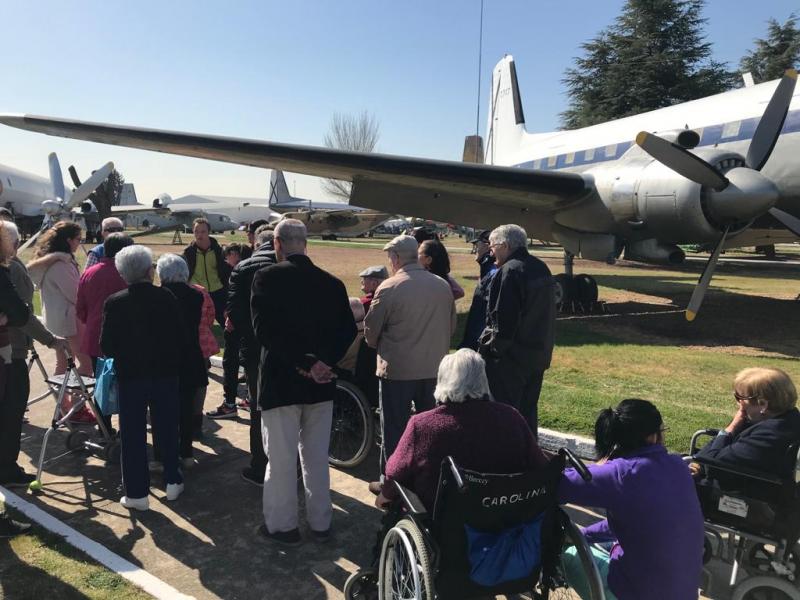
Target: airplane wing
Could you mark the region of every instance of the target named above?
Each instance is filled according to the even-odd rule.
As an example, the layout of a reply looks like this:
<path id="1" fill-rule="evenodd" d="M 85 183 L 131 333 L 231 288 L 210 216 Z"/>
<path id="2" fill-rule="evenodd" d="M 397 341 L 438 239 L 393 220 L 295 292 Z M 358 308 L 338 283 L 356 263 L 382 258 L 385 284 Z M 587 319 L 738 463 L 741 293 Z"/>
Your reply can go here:
<path id="1" fill-rule="evenodd" d="M 411 214 L 436 220 L 452 221 L 457 214 L 463 225 L 481 225 L 495 213 L 507 219 L 509 209 L 548 215 L 580 202 L 594 190 L 593 183 L 579 174 L 543 171 L 448 161 L 346 151 L 325 148 L 96 123 L 29 115 L 0 115 L 0 122 L 13 127 L 58 136 L 259 167 L 280 169 L 313 176 L 351 181 L 353 185 L 351 204 L 394 214 Z"/>
<path id="2" fill-rule="evenodd" d="M 159 207 L 161 208 L 144 205 L 121 205 L 119 206 L 112 206 L 111 209 L 112 214 L 116 215 L 120 215 L 140 213 L 170 214 L 167 208 Z"/>

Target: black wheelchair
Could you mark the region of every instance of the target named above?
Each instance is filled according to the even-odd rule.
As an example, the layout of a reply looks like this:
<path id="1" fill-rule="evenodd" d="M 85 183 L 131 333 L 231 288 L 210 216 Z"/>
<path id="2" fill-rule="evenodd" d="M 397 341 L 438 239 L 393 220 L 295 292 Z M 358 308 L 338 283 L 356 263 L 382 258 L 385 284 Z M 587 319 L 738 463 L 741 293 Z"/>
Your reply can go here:
<path id="1" fill-rule="evenodd" d="M 731 600 L 800 600 L 800 547 L 797 542 L 800 535 L 800 443 L 788 446 L 785 457 L 787 477 L 783 478 L 746 468 L 698 456 L 698 441 L 705 436 L 717 436 L 718 429 L 706 429 L 694 433 L 691 442 L 691 459 L 703 468 L 703 478 L 697 482 L 697 490 L 705 521 L 705 540 L 704 563 L 708 563 L 712 558 L 730 565 Z M 706 568 L 706 593 L 710 593 L 711 581 L 710 572 Z"/>
<path id="2" fill-rule="evenodd" d="M 590 591 L 590 600 L 604 600 L 603 585 L 586 539 L 557 504 L 557 486 L 567 460 L 588 480 L 592 477 L 581 461 L 564 448 L 546 467 L 534 472 L 511 474 L 486 474 L 459 468 L 450 456 L 442 462 L 434 508 L 430 513 L 414 493 L 395 483 L 399 497 L 385 517 L 374 552 L 374 565 L 352 574 L 343 588 L 346 600 L 440 600 L 490 597 L 500 594 L 525 594 L 534 599 L 574 598 L 567 586 L 562 559 L 564 547 L 574 546 Z"/>

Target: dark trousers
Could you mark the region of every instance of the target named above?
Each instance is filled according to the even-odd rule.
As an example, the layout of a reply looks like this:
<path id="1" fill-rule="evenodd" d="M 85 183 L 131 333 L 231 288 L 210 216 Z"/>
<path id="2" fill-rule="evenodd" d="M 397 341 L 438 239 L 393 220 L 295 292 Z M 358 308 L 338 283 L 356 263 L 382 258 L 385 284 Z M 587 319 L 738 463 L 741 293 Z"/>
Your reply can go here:
<path id="1" fill-rule="evenodd" d="M 193 437 L 195 424 L 194 421 L 194 403 L 197 387 L 184 384 L 185 383 L 179 381 L 178 390 L 179 403 L 178 408 L 178 424 L 179 458 L 191 458 L 193 455 Z M 162 462 L 162 454 L 159 440 L 154 437 L 153 443 L 154 453 L 154 460 Z"/>
<path id="2" fill-rule="evenodd" d="M 544 371 L 534 371 L 522 376 L 516 366 L 505 364 L 501 361 L 487 360 L 486 365 L 486 372 L 491 393 L 495 401 L 510 405 L 517 409 L 529 424 L 534 436 L 538 439 L 538 401 L 541 390 Z"/>
<path id="3" fill-rule="evenodd" d="M 122 455 L 121 460 L 123 483 L 126 495 L 130 498 L 142 498 L 148 495 L 150 485 L 146 441 L 146 413 L 150 406 L 153 436 L 160 450 L 164 467 L 165 479 L 167 483 L 182 483 L 183 480 L 178 466 L 178 420 L 179 404 L 178 377 L 149 378 L 119 378 L 119 418 Z"/>
<path id="4" fill-rule="evenodd" d="M 382 444 L 380 458 L 380 468 L 382 475 L 385 471 L 386 463 L 396 447 L 406 427 L 411 415 L 411 406 L 413 401 L 416 413 L 420 413 L 435 407 L 435 400 L 433 394 L 436 384 L 436 379 L 407 380 L 397 380 L 379 379 L 379 391 L 381 414 Z"/>
<path id="5" fill-rule="evenodd" d="M 227 288 L 224 287 L 214 292 L 209 292 L 214 305 L 215 311 L 215 319 L 224 330 L 225 324 L 225 315 L 224 311 L 226 306 L 228 293 Z"/>
<path id="6" fill-rule="evenodd" d="M 262 425 L 261 412 L 258 408 L 258 390 L 259 360 L 247 361 L 245 365 L 245 371 L 249 395 L 250 407 L 250 449 L 251 455 L 250 468 L 254 473 L 263 475 L 266 469 L 267 461 L 267 457 L 265 453 L 262 435 Z"/>
<path id="7" fill-rule="evenodd" d="M 223 381 L 224 403 L 230 406 L 235 406 L 238 389 L 239 363 L 239 356 L 241 337 L 237 332 L 233 331 L 230 332 L 226 330 L 224 333 L 224 350 L 222 362 L 223 364 Z"/>
<path id="8" fill-rule="evenodd" d="M 20 450 L 20 439 L 23 419 L 30 388 L 27 366 L 25 359 L 15 359 L 8 365 L 2 365 L 5 372 L 5 391 L 0 390 L 0 480 L 14 476 L 20 470 L 17 461 Z"/>

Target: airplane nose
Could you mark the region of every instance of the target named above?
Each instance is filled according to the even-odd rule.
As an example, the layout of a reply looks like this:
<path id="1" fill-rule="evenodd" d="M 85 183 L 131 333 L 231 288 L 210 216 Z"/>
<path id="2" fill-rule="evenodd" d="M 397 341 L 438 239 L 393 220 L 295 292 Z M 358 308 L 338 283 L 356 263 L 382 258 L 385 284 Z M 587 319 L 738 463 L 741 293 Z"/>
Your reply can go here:
<path id="1" fill-rule="evenodd" d="M 721 191 L 707 190 L 708 196 L 707 205 L 714 219 L 721 225 L 728 225 L 747 222 L 765 213 L 776 204 L 779 197 L 779 192 L 774 182 L 760 172 L 753 169 L 742 167 L 736 167 L 725 173 L 725 177 L 729 180 L 730 184 Z"/>

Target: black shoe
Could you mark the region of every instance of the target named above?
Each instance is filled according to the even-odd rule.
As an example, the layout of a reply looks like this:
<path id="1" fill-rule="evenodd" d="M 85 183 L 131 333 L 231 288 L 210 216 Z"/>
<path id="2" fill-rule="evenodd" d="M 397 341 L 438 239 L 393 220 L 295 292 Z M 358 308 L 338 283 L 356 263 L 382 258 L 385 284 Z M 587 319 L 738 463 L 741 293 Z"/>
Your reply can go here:
<path id="1" fill-rule="evenodd" d="M 241 471 L 241 478 L 245 481 L 253 485 L 263 488 L 264 482 L 264 473 L 258 473 L 250 467 L 247 467 Z"/>
<path id="2" fill-rule="evenodd" d="M 331 530 L 330 526 L 327 530 L 321 531 L 311 530 L 313 538 L 320 543 L 325 543 L 331 540 Z"/>
<path id="3" fill-rule="evenodd" d="M 37 478 L 33 475 L 27 474 L 20 468 L 16 473 L 9 477 L 0 478 L 0 485 L 2 485 L 10 488 L 21 487 L 26 487 Z"/>
<path id="4" fill-rule="evenodd" d="M 298 546 L 303 542 L 298 529 L 289 530 L 291 531 L 270 533 L 265 524 L 262 523 L 257 530 L 258 535 L 264 539 L 276 542 L 283 545 L 293 547 Z"/>
<path id="5" fill-rule="evenodd" d="M 32 526 L 28 523 L 20 522 L 13 520 L 6 515 L 2 515 L 0 518 L 0 539 L 6 538 L 10 538 L 28 531 Z"/>

